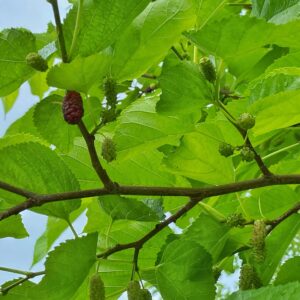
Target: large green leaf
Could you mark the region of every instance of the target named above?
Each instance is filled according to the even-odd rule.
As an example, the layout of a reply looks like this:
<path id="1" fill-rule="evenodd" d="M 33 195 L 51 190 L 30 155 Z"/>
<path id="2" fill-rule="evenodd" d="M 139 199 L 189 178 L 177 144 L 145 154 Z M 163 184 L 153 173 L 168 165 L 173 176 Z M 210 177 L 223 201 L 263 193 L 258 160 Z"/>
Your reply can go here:
<path id="1" fill-rule="evenodd" d="M 166 167 L 171 173 L 180 175 L 200 181 L 212 184 L 216 184 L 232 182 L 234 177 L 234 172 L 231 160 L 220 155 L 218 151 L 219 141 L 223 140 L 222 134 L 217 126 L 210 124 L 202 123 L 194 133 L 186 134 L 181 141 L 181 143 L 177 150 L 169 155 L 165 160 Z"/>
<path id="2" fill-rule="evenodd" d="M 162 90 L 162 94 L 160 100 L 157 104 L 157 112 L 167 116 L 173 116 L 180 117 L 186 124 L 189 120 L 194 124 L 199 120 L 201 113 L 201 108 L 212 99 L 212 92 L 201 72 L 198 66 L 190 62 L 180 61 L 174 56 L 169 56 L 164 62 L 161 75 L 159 79 L 160 86 Z"/>
<path id="3" fill-rule="evenodd" d="M 274 283 L 276 285 L 286 284 L 290 282 L 296 281 L 300 282 L 300 275 L 298 271 L 300 267 L 300 257 L 296 255 L 296 257 L 291 258 L 284 263 L 280 268 L 280 270 L 277 275 L 276 279 Z"/>
<path id="4" fill-rule="evenodd" d="M 295 300 L 299 299 L 300 295 L 300 286 L 299 282 L 295 282 L 284 285 L 281 285 L 277 287 L 271 286 L 261 288 L 256 290 L 242 291 L 237 292 L 225 299 L 230 300 L 254 300 L 252 299 L 261 300 L 271 299 L 274 300 L 280 300 L 284 299 Z"/>
<path id="5" fill-rule="evenodd" d="M 66 299 L 70 299 L 75 294 L 88 275 L 91 268 L 96 260 L 96 256 L 97 234 L 91 234 L 84 237 L 73 240 L 69 240 L 57 247 L 51 252 L 50 252 L 45 264 L 45 269 L 46 273 L 41 282 L 37 285 L 32 287 L 16 290 L 11 290 L 6 297 L 8 299 L 26 299 L 30 300 L 41 299 L 57 300 Z"/>
<path id="6" fill-rule="evenodd" d="M 300 112 L 295 108 L 298 106 L 300 97 L 300 90 L 287 90 L 261 99 L 250 106 L 250 110 L 256 117 L 256 124 L 253 130 L 254 134 L 258 135 L 266 133 L 273 130 L 287 127 L 296 124 L 300 122 Z"/>
<path id="7" fill-rule="evenodd" d="M 160 62 L 169 49 L 180 37 L 182 32 L 193 27 L 195 20 L 195 13 L 193 6 L 189 0 L 158 0 L 160 1 L 151 2 L 148 6 L 134 21 L 116 43 L 114 51 L 114 57 L 112 65 L 112 73 L 121 81 L 138 77 L 144 73 L 150 67 L 154 64 Z"/>
<path id="8" fill-rule="evenodd" d="M 300 8 L 300 4 L 298 0 L 277 1 L 261 0 L 253 0 L 252 15 L 256 17 L 268 19 L 271 22 L 278 24 L 286 23 L 295 19 L 299 18 Z"/>
<path id="9" fill-rule="evenodd" d="M 18 216 L 13 216 L 9 218 L 5 219 L 0 222 L 0 238 L 11 237 L 19 239 L 29 236 L 29 235 L 24 226 L 22 222 L 22 220 L 21 216 L 17 215 Z"/>
<path id="10" fill-rule="evenodd" d="M 32 68 L 27 65 L 25 59 L 28 53 L 36 51 L 35 40 L 34 35 L 30 32 L 24 29 L 7 29 L 0 32 L 0 96 L 4 96 L 9 94 L 15 90 L 34 73 Z"/>
<path id="11" fill-rule="evenodd" d="M 122 197 L 117 195 L 112 195 L 110 196 L 103 196 L 99 197 L 99 201 L 101 206 L 105 212 L 109 214 L 113 220 L 123 219 L 125 220 L 148 221 L 159 221 L 159 218 L 155 211 L 148 206 L 144 203 L 135 199 Z"/>
<path id="12" fill-rule="evenodd" d="M 258 266 L 259 275 L 264 285 L 269 283 L 286 251 L 289 245 L 292 241 L 295 236 L 298 232 L 300 228 L 300 215 L 293 215 L 277 226 L 266 239 L 266 257 L 263 263 Z M 280 243 L 277 242 L 280 241 Z"/>
<path id="13" fill-rule="evenodd" d="M 77 44 L 75 52 L 86 56 L 96 53 L 110 45 L 118 39 L 123 33 L 131 22 L 139 15 L 151 0 L 140 0 L 142 1 L 130 0 L 126 1 L 120 0 L 112 0 L 108 1 L 96 0 L 91 1 L 83 1 L 83 8 L 81 14 L 81 21 L 79 27 L 79 35 L 77 39 Z M 64 21 L 64 31 L 66 38 L 67 48 L 71 47 L 73 32 L 75 25 L 78 7 L 75 4 Z"/>
<path id="14" fill-rule="evenodd" d="M 0 150 L 1 163 L 0 176 L 1 180 L 37 193 L 51 193 L 78 190 L 79 184 L 74 176 L 65 164 L 57 155 L 53 150 L 35 142 L 29 142 L 8 146 Z M 61 218 L 67 219 L 70 212 L 76 209 L 80 206 L 80 200 L 73 200 L 51 203 L 47 204 L 39 208 L 35 208 L 34 211 Z M 14 205 L 22 201 L 22 197 L 1 190 L 0 197 L 4 199 L 9 205 Z"/>
<path id="15" fill-rule="evenodd" d="M 222 57 L 228 63 L 230 70 L 234 75 L 239 76 L 243 75 L 257 64 L 262 57 L 272 49 L 266 45 L 274 43 L 283 47 L 300 47 L 300 43 L 295 38 L 300 28 L 300 24 L 296 22 L 278 26 L 271 24 L 259 19 L 251 18 L 246 16 L 236 17 L 230 17 L 230 18 L 208 23 L 202 30 L 190 32 L 186 34 L 201 50 Z M 259 33 L 264 32 L 264 34 Z"/>
<path id="16" fill-rule="evenodd" d="M 214 280 L 212 272 L 212 264 L 210 255 L 205 249 L 195 242 L 189 241 L 174 241 L 168 245 L 164 253 L 161 261 L 156 271 L 156 276 L 160 291 L 164 299 L 168 300 L 181 299 L 191 300 L 198 299 L 215 299 L 215 291 Z"/>
<path id="17" fill-rule="evenodd" d="M 51 86 L 57 87 L 62 89 L 73 90 L 80 92 L 87 93 L 91 89 L 93 85 L 102 83 L 103 77 L 108 73 L 111 56 L 110 51 L 106 52 L 103 52 L 86 57 L 79 57 L 74 60 L 69 64 L 64 63 L 57 65 L 50 69 L 47 76 L 47 83 Z"/>
<path id="18" fill-rule="evenodd" d="M 63 97 L 58 95 L 50 95 L 37 104 L 35 108 L 34 115 L 34 122 L 36 127 L 43 138 L 51 143 L 64 152 L 69 152 L 73 145 L 74 138 L 81 134 L 76 126 L 71 126 L 64 120 L 62 112 L 62 105 Z"/>

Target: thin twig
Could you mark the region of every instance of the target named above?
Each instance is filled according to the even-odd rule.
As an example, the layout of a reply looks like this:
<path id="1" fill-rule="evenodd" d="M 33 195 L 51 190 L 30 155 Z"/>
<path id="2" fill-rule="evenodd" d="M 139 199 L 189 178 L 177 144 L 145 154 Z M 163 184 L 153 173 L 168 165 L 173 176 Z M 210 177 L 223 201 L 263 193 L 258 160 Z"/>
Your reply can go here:
<path id="1" fill-rule="evenodd" d="M 35 194 L 25 189 L 10 185 L 10 184 L 0 181 L 0 189 L 2 189 L 13 193 L 22 196 L 26 197 L 28 198 L 33 197 L 37 194 Z"/>
<path id="2" fill-rule="evenodd" d="M 40 271 L 42 272 L 31 272 L 26 275 L 27 276 L 16 281 L 10 285 L 0 289 L 0 293 L 3 295 L 4 295 L 10 290 L 16 287 L 24 282 L 28 281 L 28 280 L 38 276 L 44 275 L 45 273 L 45 271 Z"/>
<path id="3" fill-rule="evenodd" d="M 129 243 L 125 244 L 118 244 L 115 246 L 109 249 L 104 252 L 97 255 L 97 258 L 106 258 L 114 253 L 124 250 L 132 248 L 136 249 L 135 250 L 135 252 L 140 250 L 146 242 L 170 224 L 177 221 L 177 220 L 187 212 L 193 208 L 199 201 L 203 200 L 203 198 L 194 198 L 190 200 L 190 201 L 174 214 L 162 222 L 157 224 L 154 228 L 140 239 L 134 242 Z M 137 257 L 135 258 L 136 262 L 137 262 Z M 138 251 L 137 254 L 138 256 Z"/>
<path id="4" fill-rule="evenodd" d="M 57 33 L 58 37 L 59 44 L 62 57 L 62 61 L 66 63 L 68 62 L 68 57 L 66 49 L 64 37 L 63 32 L 62 24 L 61 22 L 59 10 L 57 0 L 48 0 L 48 1 L 52 6 L 53 11 L 55 20 Z"/>
<path id="5" fill-rule="evenodd" d="M 112 191 L 110 190 L 114 190 L 117 188 L 117 184 L 111 181 L 106 171 L 102 166 L 98 157 L 95 146 L 94 142 L 95 140 L 95 136 L 90 134 L 82 121 L 80 121 L 78 125 L 79 128 L 84 138 L 87 145 L 92 165 L 98 176 L 104 185 L 107 190 Z"/>
<path id="6" fill-rule="evenodd" d="M 274 175 L 270 177 L 264 177 L 216 186 L 212 186 L 200 188 L 168 187 L 138 186 L 118 186 L 116 190 L 108 190 L 107 188 L 57 193 L 53 194 L 48 194 L 36 195 L 35 198 L 30 198 L 23 202 L 0 213 L 0 221 L 10 216 L 15 215 L 27 209 L 40 206 L 52 202 L 75 199 L 115 194 L 122 195 L 156 196 L 175 196 L 198 197 L 206 198 L 216 196 L 228 194 L 263 187 L 277 185 L 300 184 L 300 174 L 293 174 L 289 175 Z"/>
<path id="7" fill-rule="evenodd" d="M 180 60 L 183 60 L 183 57 L 182 56 L 174 46 L 172 46 L 171 49 L 176 55 Z"/>

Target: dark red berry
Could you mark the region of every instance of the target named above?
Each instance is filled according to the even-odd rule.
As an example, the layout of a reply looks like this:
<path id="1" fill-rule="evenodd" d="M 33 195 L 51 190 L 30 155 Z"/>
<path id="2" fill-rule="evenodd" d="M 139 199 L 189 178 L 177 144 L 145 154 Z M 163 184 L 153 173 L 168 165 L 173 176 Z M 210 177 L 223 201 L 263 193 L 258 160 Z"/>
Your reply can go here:
<path id="1" fill-rule="evenodd" d="M 82 97 L 81 97 L 80 93 L 79 93 L 75 91 L 67 91 L 67 93 L 64 98 L 62 108 L 63 114 L 65 121 L 69 123 L 70 124 L 78 124 L 83 116 L 84 112 L 83 105 Z"/>

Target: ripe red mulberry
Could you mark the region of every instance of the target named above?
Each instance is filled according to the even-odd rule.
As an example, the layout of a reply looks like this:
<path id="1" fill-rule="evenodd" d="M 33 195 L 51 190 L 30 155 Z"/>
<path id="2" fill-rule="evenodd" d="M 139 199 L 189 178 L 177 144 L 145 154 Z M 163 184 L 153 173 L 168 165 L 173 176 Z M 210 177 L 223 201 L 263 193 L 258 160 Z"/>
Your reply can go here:
<path id="1" fill-rule="evenodd" d="M 62 108 L 65 121 L 69 123 L 70 124 L 78 124 L 83 116 L 84 112 L 83 105 L 82 97 L 81 97 L 80 93 L 79 93 L 75 91 L 68 91 L 65 97 L 64 98 Z"/>

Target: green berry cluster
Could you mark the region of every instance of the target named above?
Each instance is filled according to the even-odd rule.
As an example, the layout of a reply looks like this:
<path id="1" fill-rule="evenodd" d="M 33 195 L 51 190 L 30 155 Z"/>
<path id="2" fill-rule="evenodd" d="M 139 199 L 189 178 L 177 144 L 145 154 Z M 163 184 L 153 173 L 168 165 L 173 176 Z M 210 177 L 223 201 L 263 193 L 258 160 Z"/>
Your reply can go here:
<path id="1" fill-rule="evenodd" d="M 101 153 L 104 159 L 108 162 L 110 162 L 116 159 L 116 149 L 115 144 L 111 138 L 105 137 L 102 144 L 102 153 Z"/>
<path id="2" fill-rule="evenodd" d="M 245 146 L 244 146 L 241 151 L 240 153 L 241 155 L 242 160 L 245 161 L 250 162 L 254 159 L 255 155 L 255 154 L 249 147 Z"/>
<path id="3" fill-rule="evenodd" d="M 230 226 L 231 227 L 243 227 L 246 221 L 241 213 L 231 213 L 226 219 L 226 224 Z"/>
<path id="4" fill-rule="evenodd" d="M 115 80 L 111 77 L 106 77 L 104 80 L 103 84 L 106 100 L 109 105 L 113 108 L 116 106 L 117 98 L 117 92 L 116 88 L 117 84 Z"/>
<path id="5" fill-rule="evenodd" d="M 248 264 L 243 264 L 241 268 L 239 280 L 239 288 L 242 290 L 246 290 L 258 288 L 262 286 L 261 280 L 259 278 L 255 269 L 252 265 Z"/>
<path id="6" fill-rule="evenodd" d="M 208 57 L 202 57 L 200 60 L 200 67 L 202 72 L 204 76 L 208 81 L 213 83 L 216 79 L 216 73 L 215 68 L 212 63 Z"/>
<path id="7" fill-rule="evenodd" d="M 228 157 L 232 155 L 233 155 L 234 151 L 235 148 L 231 145 L 227 143 L 223 142 L 219 144 L 219 153 L 223 156 Z"/>
<path id="8" fill-rule="evenodd" d="M 255 126 L 255 117 L 249 113 L 242 113 L 237 120 L 237 125 L 241 128 L 247 131 Z"/>
<path id="9" fill-rule="evenodd" d="M 152 296 L 150 292 L 146 289 L 141 289 L 138 281 L 130 281 L 127 288 L 127 292 L 128 300 L 152 300 Z"/>
<path id="10" fill-rule="evenodd" d="M 46 60 L 39 54 L 35 52 L 31 52 L 33 53 L 29 53 L 26 57 L 26 62 L 29 66 L 38 71 L 44 72 L 48 69 L 48 65 Z"/>
<path id="11" fill-rule="evenodd" d="M 254 223 L 253 229 L 251 242 L 252 248 L 252 255 L 256 262 L 260 263 L 264 261 L 265 255 L 265 240 L 267 232 L 266 229 L 266 225 L 264 221 L 262 220 L 256 220 Z"/>
<path id="12" fill-rule="evenodd" d="M 89 286 L 89 299 L 92 300 L 105 300 L 105 293 L 104 284 L 101 278 L 99 273 L 96 273 L 90 277 Z"/>

